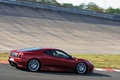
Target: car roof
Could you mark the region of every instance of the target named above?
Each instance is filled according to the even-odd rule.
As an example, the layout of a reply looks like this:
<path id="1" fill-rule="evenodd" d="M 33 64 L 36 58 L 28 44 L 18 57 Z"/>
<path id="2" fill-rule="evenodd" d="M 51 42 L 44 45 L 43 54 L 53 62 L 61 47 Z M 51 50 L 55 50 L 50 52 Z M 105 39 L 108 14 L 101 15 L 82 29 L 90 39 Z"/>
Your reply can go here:
<path id="1" fill-rule="evenodd" d="M 42 47 L 29 47 L 31 48 L 26 48 L 18 49 L 17 51 L 27 52 L 30 51 L 43 50 L 45 50 L 56 49 L 54 48 Z"/>

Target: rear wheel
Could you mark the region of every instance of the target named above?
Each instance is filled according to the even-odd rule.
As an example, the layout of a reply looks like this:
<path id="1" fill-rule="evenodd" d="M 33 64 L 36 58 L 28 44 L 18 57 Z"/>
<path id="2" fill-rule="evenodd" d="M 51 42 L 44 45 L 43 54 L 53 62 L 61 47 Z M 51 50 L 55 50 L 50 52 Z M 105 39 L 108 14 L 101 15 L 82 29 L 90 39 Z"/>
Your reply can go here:
<path id="1" fill-rule="evenodd" d="M 86 73 L 87 69 L 87 67 L 85 63 L 81 62 L 77 64 L 76 69 L 77 73 L 82 74 Z"/>
<path id="2" fill-rule="evenodd" d="M 33 59 L 29 61 L 27 67 L 28 70 L 34 72 L 38 71 L 40 68 L 40 62 L 38 60 L 34 59 Z"/>

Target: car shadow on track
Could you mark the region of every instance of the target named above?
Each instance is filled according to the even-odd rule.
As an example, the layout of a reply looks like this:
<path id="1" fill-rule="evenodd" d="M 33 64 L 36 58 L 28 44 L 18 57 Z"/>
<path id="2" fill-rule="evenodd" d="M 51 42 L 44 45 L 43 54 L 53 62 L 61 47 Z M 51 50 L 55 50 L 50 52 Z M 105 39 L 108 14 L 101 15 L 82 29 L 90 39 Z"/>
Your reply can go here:
<path id="1" fill-rule="evenodd" d="M 71 76 L 85 76 L 98 77 L 113 77 L 111 76 L 110 75 L 96 72 L 93 72 L 84 74 L 80 74 L 73 72 L 63 72 L 49 71 L 39 71 L 37 72 L 31 72 L 32 73 L 42 74 L 46 74 L 50 75 L 48 74 L 53 75 L 58 75 Z M 24 69 L 18 69 L 26 72 L 30 72 L 30 71 L 28 71 Z"/>
<path id="2" fill-rule="evenodd" d="M 42 71 L 37 73 L 47 74 L 60 75 L 75 76 L 85 76 L 98 77 L 112 77 L 110 75 L 99 73 L 94 72 L 85 74 L 78 74 L 74 72 L 69 72 L 71 73 L 67 72 L 50 72 L 46 71 Z"/>

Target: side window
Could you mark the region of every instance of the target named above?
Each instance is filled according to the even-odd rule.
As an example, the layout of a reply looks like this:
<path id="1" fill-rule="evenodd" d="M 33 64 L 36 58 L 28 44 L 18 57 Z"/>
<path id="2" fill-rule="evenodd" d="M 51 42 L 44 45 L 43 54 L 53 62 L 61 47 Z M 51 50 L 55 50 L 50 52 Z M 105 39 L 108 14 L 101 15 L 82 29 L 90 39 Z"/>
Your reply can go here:
<path id="1" fill-rule="evenodd" d="M 55 50 L 48 50 L 43 53 L 51 56 L 57 56 L 57 52 L 56 54 Z"/>
<path id="2" fill-rule="evenodd" d="M 51 56 L 52 56 L 64 58 L 70 58 L 70 56 L 64 52 L 60 50 L 48 50 L 43 53 Z"/>
<path id="3" fill-rule="evenodd" d="M 55 56 L 63 58 L 70 58 L 69 54 L 68 56 L 65 52 L 58 50 L 53 51 L 55 52 Z"/>
<path id="4" fill-rule="evenodd" d="M 53 55 L 51 50 L 48 50 L 43 53 L 45 54 L 53 56 L 51 55 Z"/>

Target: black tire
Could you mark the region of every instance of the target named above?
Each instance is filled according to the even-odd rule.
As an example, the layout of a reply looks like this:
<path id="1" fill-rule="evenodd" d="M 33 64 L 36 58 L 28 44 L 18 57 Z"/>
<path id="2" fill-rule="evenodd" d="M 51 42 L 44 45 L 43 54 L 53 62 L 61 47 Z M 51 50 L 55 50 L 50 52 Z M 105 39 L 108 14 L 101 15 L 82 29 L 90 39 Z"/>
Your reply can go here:
<path id="1" fill-rule="evenodd" d="M 77 73 L 81 74 L 85 74 L 87 70 L 87 65 L 85 63 L 81 62 L 77 64 L 76 69 Z"/>
<path id="2" fill-rule="evenodd" d="M 35 72 L 39 70 L 40 68 L 40 62 L 36 59 L 32 59 L 28 62 L 27 67 L 27 69 L 32 72 Z"/>
<path id="3" fill-rule="evenodd" d="M 9 64 L 14 67 L 16 66 L 14 62 L 9 61 Z"/>
<path id="4" fill-rule="evenodd" d="M 14 66 L 12 62 L 9 61 L 9 64 L 12 66 Z"/>

